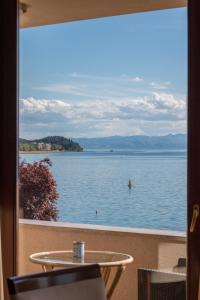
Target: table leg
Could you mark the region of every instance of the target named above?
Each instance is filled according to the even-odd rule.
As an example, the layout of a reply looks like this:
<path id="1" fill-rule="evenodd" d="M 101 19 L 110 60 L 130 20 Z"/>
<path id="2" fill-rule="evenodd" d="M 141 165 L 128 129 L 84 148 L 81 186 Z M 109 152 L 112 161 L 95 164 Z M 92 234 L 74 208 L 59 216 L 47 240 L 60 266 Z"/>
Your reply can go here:
<path id="1" fill-rule="evenodd" d="M 111 271 L 111 267 L 103 267 L 102 272 L 102 277 L 104 281 L 105 285 L 106 287 L 107 285 Z"/>
<path id="2" fill-rule="evenodd" d="M 54 269 L 54 267 L 50 265 L 42 265 L 42 268 L 44 272 L 50 271 Z"/>
<path id="3" fill-rule="evenodd" d="M 116 271 L 116 275 L 115 273 L 113 281 L 108 291 L 107 295 L 107 299 L 110 300 L 114 291 L 121 276 L 126 267 L 123 264 L 122 266 L 118 266 Z"/>

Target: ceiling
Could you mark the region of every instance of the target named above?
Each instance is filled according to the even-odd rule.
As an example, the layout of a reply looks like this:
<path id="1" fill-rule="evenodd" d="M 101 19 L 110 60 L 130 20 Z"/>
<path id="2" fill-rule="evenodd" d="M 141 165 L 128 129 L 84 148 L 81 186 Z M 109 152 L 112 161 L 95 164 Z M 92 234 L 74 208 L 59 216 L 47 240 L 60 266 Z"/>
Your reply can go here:
<path id="1" fill-rule="evenodd" d="M 176 8 L 186 6 L 188 0 L 22 0 L 23 4 L 27 4 L 27 11 L 20 16 L 20 27 L 22 28 L 61 23 L 72 21 L 97 18 L 118 15 L 133 13 L 164 9 Z"/>

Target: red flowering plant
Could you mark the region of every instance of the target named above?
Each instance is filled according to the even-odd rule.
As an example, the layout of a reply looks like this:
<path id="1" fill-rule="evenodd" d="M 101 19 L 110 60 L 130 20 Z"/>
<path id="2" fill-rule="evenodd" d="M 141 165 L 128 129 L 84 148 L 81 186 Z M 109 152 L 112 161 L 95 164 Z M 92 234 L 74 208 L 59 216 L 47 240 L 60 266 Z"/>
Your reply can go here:
<path id="1" fill-rule="evenodd" d="M 51 161 L 48 157 L 37 162 L 29 163 L 25 161 L 20 161 L 19 168 L 19 197 L 21 217 L 26 219 L 30 219 L 52 221 L 57 221 L 58 217 L 57 203 L 58 195 L 57 190 L 57 186 L 49 167 L 53 165 Z"/>

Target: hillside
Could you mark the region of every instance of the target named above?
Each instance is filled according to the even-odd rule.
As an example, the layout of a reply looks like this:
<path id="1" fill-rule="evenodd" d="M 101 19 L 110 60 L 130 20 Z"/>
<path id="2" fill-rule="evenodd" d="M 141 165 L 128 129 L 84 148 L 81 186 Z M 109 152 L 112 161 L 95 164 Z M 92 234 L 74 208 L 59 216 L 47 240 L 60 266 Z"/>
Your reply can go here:
<path id="1" fill-rule="evenodd" d="M 144 150 L 182 150 L 186 149 L 187 145 L 187 138 L 185 134 L 170 134 L 163 136 L 145 136 L 141 135 L 135 136 L 116 136 L 97 138 L 79 138 L 73 139 L 77 142 L 81 144 L 83 148 L 88 149 L 121 149 Z"/>
<path id="2" fill-rule="evenodd" d="M 68 139 L 64 137 L 58 136 L 49 136 L 40 139 L 30 140 L 20 138 L 19 141 L 19 145 L 20 151 L 74 151 L 79 152 L 83 150 L 83 149 L 79 144 L 78 142 L 74 142 L 72 139 Z"/>

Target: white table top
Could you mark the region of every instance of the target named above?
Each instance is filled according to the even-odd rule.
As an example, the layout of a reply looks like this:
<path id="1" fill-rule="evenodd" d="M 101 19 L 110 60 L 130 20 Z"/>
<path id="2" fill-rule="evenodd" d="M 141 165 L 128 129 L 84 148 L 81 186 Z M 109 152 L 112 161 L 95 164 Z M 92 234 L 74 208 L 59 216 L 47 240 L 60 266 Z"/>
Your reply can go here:
<path id="1" fill-rule="evenodd" d="M 133 257 L 127 254 L 107 251 L 85 251 L 85 254 L 83 259 L 78 259 L 73 257 L 73 251 L 51 251 L 49 252 L 45 252 L 35 253 L 31 255 L 30 255 L 29 259 L 34 263 L 45 265 L 56 266 L 61 267 L 82 265 L 99 264 L 99 266 L 103 267 L 110 266 L 110 267 L 114 266 L 125 265 L 130 263 L 133 262 Z"/>

